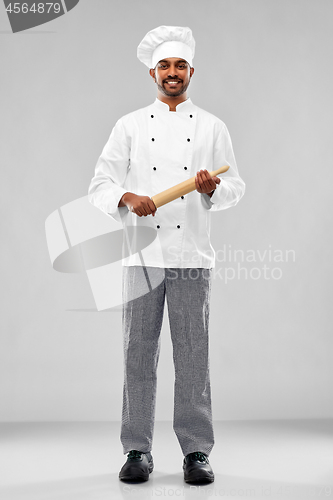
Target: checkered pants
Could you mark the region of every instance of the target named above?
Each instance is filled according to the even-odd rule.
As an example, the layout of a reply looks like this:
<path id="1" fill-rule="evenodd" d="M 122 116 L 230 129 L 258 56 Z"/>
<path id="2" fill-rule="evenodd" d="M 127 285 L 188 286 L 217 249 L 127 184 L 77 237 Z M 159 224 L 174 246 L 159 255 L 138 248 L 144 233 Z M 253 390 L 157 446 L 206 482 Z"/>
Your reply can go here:
<path id="1" fill-rule="evenodd" d="M 211 270 L 200 268 L 164 268 L 133 266 L 123 266 L 123 335 L 124 357 L 124 378 L 121 438 L 124 455 L 133 449 L 145 452 L 151 451 L 153 439 L 156 395 L 156 373 L 160 349 L 160 334 L 163 316 L 165 297 L 167 302 L 175 371 L 174 404 L 174 416 L 173 427 L 184 455 L 197 451 L 209 454 L 214 444 L 214 437 L 212 419 L 210 379 L 209 374 L 209 342 L 208 338 L 209 318 L 209 305 L 211 286 Z"/>

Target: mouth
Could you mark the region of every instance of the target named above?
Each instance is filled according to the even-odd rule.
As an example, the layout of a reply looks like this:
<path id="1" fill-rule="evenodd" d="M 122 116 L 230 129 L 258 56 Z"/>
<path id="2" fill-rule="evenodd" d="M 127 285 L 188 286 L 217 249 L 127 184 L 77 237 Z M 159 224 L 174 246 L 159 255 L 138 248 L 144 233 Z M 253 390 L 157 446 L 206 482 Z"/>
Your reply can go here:
<path id="1" fill-rule="evenodd" d="M 174 81 L 165 81 L 166 84 L 170 87 L 176 87 L 179 83 L 180 85 L 181 81 L 177 81 L 173 80 Z"/>

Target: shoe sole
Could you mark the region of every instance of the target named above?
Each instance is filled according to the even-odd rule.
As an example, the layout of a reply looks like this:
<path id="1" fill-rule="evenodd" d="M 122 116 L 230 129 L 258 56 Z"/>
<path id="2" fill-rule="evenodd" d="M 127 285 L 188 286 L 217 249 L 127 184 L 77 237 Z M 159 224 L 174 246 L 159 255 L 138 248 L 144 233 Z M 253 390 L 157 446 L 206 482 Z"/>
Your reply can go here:
<path id="1" fill-rule="evenodd" d="M 207 482 L 211 483 L 214 482 L 214 476 L 204 476 L 206 477 L 202 477 L 188 478 L 190 477 L 184 478 L 184 481 L 187 483 L 203 483 Z"/>

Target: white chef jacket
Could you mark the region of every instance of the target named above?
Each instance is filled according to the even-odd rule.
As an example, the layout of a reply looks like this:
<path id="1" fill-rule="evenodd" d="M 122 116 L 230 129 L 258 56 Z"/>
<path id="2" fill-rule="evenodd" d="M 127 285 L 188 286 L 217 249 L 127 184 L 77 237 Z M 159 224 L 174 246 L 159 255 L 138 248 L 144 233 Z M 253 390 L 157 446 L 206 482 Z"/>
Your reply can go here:
<path id="1" fill-rule="evenodd" d="M 156 98 L 153 104 L 128 114 L 118 120 L 98 160 L 88 191 L 88 197 L 90 202 L 117 221 L 122 222 L 125 232 L 131 225 L 138 229 L 148 227 L 155 230 L 155 240 L 147 247 L 134 252 L 123 260 L 122 264 L 128 266 L 139 265 L 174 268 L 215 268 L 215 253 L 210 241 L 211 212 L 226 209 L 237 204 L 245 192 L 245 185 L 238 172 L 231 141 L 226 125 L 218 118 L 193 104 L 190 98 L 176 106 L 176 112 L 169 112 L 169 105 Z M 155 216 L 149 215 L 140 217 L 129 211 L 127 207 L 118 207 L 119 202 L 124 193 L 129 192 L 150 197 L 194 176 L 200 169 L 215 170 L 224 165 L 230 165 L 229 170 L 220 176 L 221 180 L 211 198 L 207 195 L 194 191 L 157 209 Z"/>

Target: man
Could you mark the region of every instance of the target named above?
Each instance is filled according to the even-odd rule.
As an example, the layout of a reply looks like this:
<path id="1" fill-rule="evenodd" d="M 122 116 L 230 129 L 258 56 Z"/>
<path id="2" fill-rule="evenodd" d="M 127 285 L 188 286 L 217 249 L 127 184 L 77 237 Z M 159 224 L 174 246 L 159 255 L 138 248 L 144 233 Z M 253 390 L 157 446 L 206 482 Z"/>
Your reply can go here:
<path id="1" fill-rule="evenodd" d="M 244 193 L 245 185 L 239 176 L 228 131 L 224 123 L 213 115 L 195 106 L 187 95 L 187 90 L 194 72 L 192 63 L 196 43 L 189 28 L 161 26 L 147 33 L 139 45 L 137 53 L 139 60 L 148 66 L 150 74 L 157 86 L 157 98 L 153 104 L 129 114 L 118 120 L 98 161 L 89 189 L 89 199 L 96 206 L 123 224 L 127 243 L 131 249 L 130 255 L 123 260 L 123 291 L 124 381 L 121 438 L 124 454 L 128 453 L 127 459 L 119 474 L 121 480 L 147 480 L 153 469 L 152 446 L 155 413 L 156 375 L 160 346 L 160 336 L 165 300 L 167 300 L 175 370 L 174 429 L 184 456 L 183 462 L 184 480 L 188 482 L 214 481 L 214 474 L 208 458 L 214 444 L 209 371 L 208 340 L 209 308 L 212 269 L 215 264 L 215 254 L 210 242 L 210 212 L 226 209 L 237 204 Z M 152 196 L 195 175 L 196 190 L 157 209 L 152 200 Z M 140 236 L 129 236 L 129 229 L 153 231 L 156 237 L 144 248 L 140 247 Z M 224 165 L 231 166 L 222 178 L 210 176 L 209 172 Z"/>

